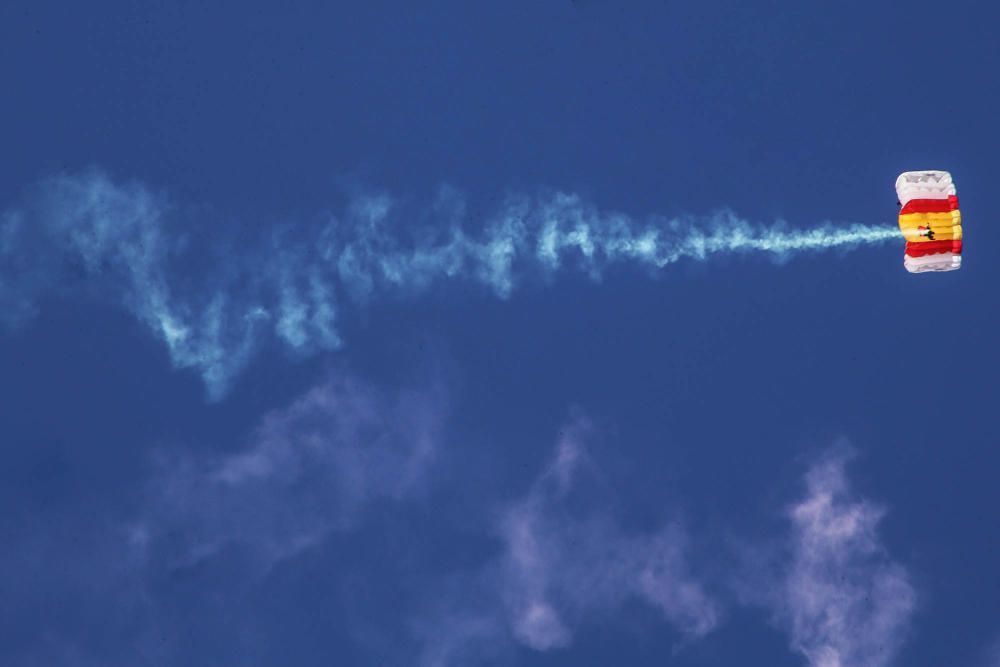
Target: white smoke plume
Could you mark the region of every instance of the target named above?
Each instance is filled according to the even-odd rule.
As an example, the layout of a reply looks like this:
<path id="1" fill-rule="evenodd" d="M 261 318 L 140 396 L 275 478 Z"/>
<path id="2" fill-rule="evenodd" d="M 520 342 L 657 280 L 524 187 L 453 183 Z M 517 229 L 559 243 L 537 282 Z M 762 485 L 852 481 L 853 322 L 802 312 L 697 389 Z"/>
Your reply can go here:
<path id="1" fill-rule="evenodd" d="M 234 226 L 203 219 L 174 207 L 164 196 L 136 183 L 117 183 L 100 171 L 55 177 L 39 185 L 26 204 L 0 215 L 0 321 L 17 322 L 31 316 L 44 296 L 87 294 L 126 308 L 167 345 L 175 367 L 195 369 L 202 376 L 211 398 L 220 398 L 263 340 L 270 335 L 297 353 L 334 349 L 343 344 L 335 322 L 345 301 L 361 303 L 389 294 L 409 295 L 451 280 L 482 284 L 502 299 L 508 297 L 519 283 L 573 269 L 596 279 L 611 265 L 628 264 L 655 271 L 682 260 L 704 261 L 716 255 L 763 254 L 780 260 L 796 254 L 884 242 L 898 237 L 897 230 L 883 226 L 827 224 L 807 231 L 752 224 L 729 212 L 688 219 L 647 218 L 642 221 L 621 213 L 601 211 L 575 195 L 513 196 L 481 220 L 470 220 L 463 200 L 453 189 L 443 188 L 435 204 L 419 214 L 404 210 L 385 195 L 355 197 L 343 213 L 312 224 L 280 225 L 253 241 L 235 242 Z"/>

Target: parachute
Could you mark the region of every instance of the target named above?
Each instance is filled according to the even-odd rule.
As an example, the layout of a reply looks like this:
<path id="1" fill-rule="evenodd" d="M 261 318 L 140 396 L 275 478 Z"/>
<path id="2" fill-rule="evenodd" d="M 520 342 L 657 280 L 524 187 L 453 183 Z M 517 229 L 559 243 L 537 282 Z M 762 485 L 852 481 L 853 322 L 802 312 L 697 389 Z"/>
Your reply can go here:
<path id="1" fill-rule="evenodd" d="M 906 242 L 904 266 L 911 273 L 958 270 L 961 265 L 962 237 L 961 218 L 956 190 L 951 174 L 946 171 L 929 170 L 905 172 L 899 175 L 895 184 L 899 205 L 899 225 Z"/>

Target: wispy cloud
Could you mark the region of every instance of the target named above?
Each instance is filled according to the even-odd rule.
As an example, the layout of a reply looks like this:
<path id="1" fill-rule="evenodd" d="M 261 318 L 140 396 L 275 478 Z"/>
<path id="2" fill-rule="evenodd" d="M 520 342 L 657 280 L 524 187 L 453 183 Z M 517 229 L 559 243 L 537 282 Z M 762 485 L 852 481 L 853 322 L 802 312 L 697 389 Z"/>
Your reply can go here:
<path id="1" fill-rule="evenodd" d="M 385 391 L 345 374 L 332 375 L 287 406 L 268 414 L 241 446 L 226 454 L 210 454 L 203 448 L 184 451 L 179 442 L 156 458 L 136 487 L 118 480 L 125 505 L 108 506 L 95 500 L 89 488 L 68 501 L 11 510 L 0 522 L 5 547 L 0 552 L 0 626 L 4 629 L 0 660 L 4 665 L 188 665 L 207 655 L 223 655 L 222 662 L 241 665 L 261 658 L 257 650 L 288 636 L 281 631 L 257 631 L 250 628 L 282 605 L 271 601 L 269 593 L 289 582 L 274 584 L 275 568 L 321 577 L 328 556 L 350 540 L 363 521 L 376 521 L 404 503 L 418 503 L 430 485 L 448 399 L 434 379 L 412 391 Z M 295 571 L 296 558 L 307 553 L 324 554 L 324 559 Z M 319 604 L 322 609 L 349 603 L 333 599 Z M 293 603 L 287 614 L 309 615 Z M 359 576 L 356 570 L 344 574 L 344 580 Z"/>
<path id="2" fill-rule="evenodd" d="M 81 667 L 114 664 L 166 664 L 159 659 L 161 641 L 149 641 L 156 628 L 142 578 L 143 558 L 129 547 L 129 531 L 83 499 L 76 506 L 12 521 L 9 516 L 2 526 L 5 548 L 0 551 L 0 625 L 4 630 L 0 661 L 14 667 L 53 664 Z M 141 656 L 133 649 L 138 643 L 148 647 Z M 16 517 L 21 511 L 8 512 Z"/>
<path id="3" fill-rule="evenodd" d="M 571 269 L 597 279 L 610 265 L 627 264 L 655 271 L 682 260 L 701 261 L 723 254 L 763 254 L 779 260 L 797 254 L 894 240 L 898 233 L 890 227 L 828 224 L 807 230 L 753 224 L 729 212 L 675 220 L 653 216 L 641 221 L 622 213 L 601 211 L 574 194 L 556 193 L 539 196 L 513 196 L 482 219 L 470 219 L 460 193 L 443 187 L 433 205 L 415 212 L 384 194 L 355 196 L 343 213 L 312 224 L 277 225 L 253 242 L 226 241 L 226 223 L 173 206 L 166 197 L 140 184 L 115 182 L 99 170 L 51 178 L 37 187 L 29 203 L 0 215 L 0 318 L 15 322 L 31 315 L 44 293 L 88 294 L 125 307 L 167 346 L 175 366 L 197 370 L 213 398 L 221 397 L 264 339 L 272 337 L 297 354 L 338 348 L 342 343 L 337 324 L 345 300 L 359 304 L 388 294 L 411 295 L 438 283 L 461 280 L 481 284 L 500 297 L 507 297 L 521 282 Z"/>
<path id="4" fill-rule="evenodd" d="M 256 647 L 242 644 L 260 609 L 241 617 L 247 598 L 268 606 L 266 598 L 292 581 L 326 581 L 324 591 L 303 610 L 283 596 L 266 612 L 308 615 L 337 608 L 338 631 L 382 664 L 455 665 L 513 663 L 525 652 L 551 653 L 575 646 L 584 628 L 624 623 L 628 606 L 643 606 L 679 644 L 705 639 L 720 625 L 729 600 L 715 565 L 694 558 L 697 542 L 679 522 L 667 519 L 655 528 L 624 529 L 613 484 L 592 452 L 601 432 L 580 416 L 564 427 L 545 466 L 509 499 L 473 498 L 457 514 L 476 524 L 475 536 L 450 533 L 413 503 L 426 497 L 434 507 L 434 465 L 440 455 L 446 401 L 437 385 L 414 392 L 385 392 L 349 376 L 332 376 L 284 408 L 267 415 L 241 448 L 227 454 L 164 455 L 152 469 L 144 500 L 126 517 L 101 517 L 89 508 L 68 508 L 63 517 L 40 526 L 26 520 L 13 534 L 14 548 L 0 552 L 0 620 L 23 631 L 25 639 L 3 656 L 14 665 L 53 661 L 69 664 L 180 664 L 191 655 L 182 638 L 207 619 L 203 640 L 226 656 L 252 654 Z M 755 604 L 760 605 L 811 667 L 884 667 L 891 664 L 907 634 L 917 598 L 905 567 L 890 558 L 877 530 L 885 511 L 853 493 L 846 475 L 847 451 L 837 448 L 811 466 L 805 477 L 805 495 L 787 508 L 788 534 L 753 536 L 758 545 L 777 538 L 781 553 L 756 575 Z M 384 507 L 403 508 L 412 532 L 391 521 L 376 525 L 393 533 L 385 542 L 411 550 L 399 568 L 362 559 L 338 561 L 335 554 L 361 534 L 360 522 L 385 519 Z M 370 617 L 345 612 L 355 580 L 390 591 Z M 457 551 L 488 549 L 493 548 L 456 569 L 437 569 L 443 541 Z M 270 647 L 292 636 L 281 630 L 259 640 Z M 424 544 L 423 531 L 437 536 L 435 545 Z M 53 599 L 67 615 L 52 615 Z"/>
<path id="5" fill-rule="evenodd" d="M 812 667 L 851 667 L 858 665 L 877 667 L 891 664 L 907 634 L 916 603 L 916 595 L 905 567 L 890 558 L 878 535 L 877 527 L 886 512 L 882 508 L 854 495 L 846 476 L 845 469 L 851 450 L 836 447 L 811 467 L 805 477 L 807 495 L 789 509 L 792 531 L 789 543 L 789 559 L 775 588 L 766 598 L 779 625 L 787 631 L 793 648 L 804 656 Z"/>
<path id="6" fill-rule="evenodd" d="M 986 649 L 982 654 L 981 660 L 979 662 L 979 667 L 1000 667 L 1000 637 L 997 637 Z"/>
<path id="7" fill-rule="evenodd" d="M 469 664 L 471 657 L 497 653 L 513 643 L 541 652 L 571 646 L 577 629 L 586 622 L 609 619 L 629 600 L 641 601 L 655 609 L 684 638 L 700 638 L 712 630 L 719 621 L 720 607 L 692 572 L 688 559 L 688 537 L 679 524 L 671 523 L 656 532 L 631 535 L 622 531 L 609 513 L 594 508 L 588 487 L 582 508 L 573 495 L 581 490 L 580 471 L 589 461 L 585 440 L 591 427 L 582 419 L 565 428 L 551 461 L 523 497 L 502 508 L 496 528 L 502 544 L 501 554 L 470 582 L 464 581 L 452 607 L 438 607 L 433 626 L 423 618 L 419 629 L 426 639 L 424 662 L 431 665 Z M 455 617 L 468 622 L 453 623 Z"/>
<path id="8" fill-rule="evenodd" d="M 565 428 L 549 468 L 535 482 L 527 496 L 506 509 L 499 529 L 505 545 L 502 570 L 506 573 L 505 598 L 514 634 L 524 645 L 540 650 L 568 645 L 572 638 L 570 627 L 589 614 L 609 613 L 630 597 L 637 597 L 660 609 L 666 619 L 686 635 L 702 636 L 715 626 L 719 609 L 690 573 L 685 555 L 687 536 L 675 523 L 654 534 L 633 536 L 623 535 L 610 518 L 597 513 L 574 516 L 567 504 L 581 461 L 587 460 L 580 422 Z"/>
<path id="9" fill-rule="evenodd" d="M 147 515 L 135 528 L 138 544 L 143 547 L 156 540 L 170 539 L 180 543 L 171 550 L 177 560 L 174 566 L 189 566 L 230 546 L 247 550 L 251 559 L 264 569 L 323 540 L 333 532 L 351 527 L 359 514 L 373 501 L 411 499 L 424 490 L 429 469 L 438 448 L 444 407 L 442 394 L 436 389 L 390 396 L 347 376 L 335 376 L 315 388 L 286 408 L 268 415 L 244 450 L 214 460 L 197 455 L 161 457 L 153 478 Z"/>

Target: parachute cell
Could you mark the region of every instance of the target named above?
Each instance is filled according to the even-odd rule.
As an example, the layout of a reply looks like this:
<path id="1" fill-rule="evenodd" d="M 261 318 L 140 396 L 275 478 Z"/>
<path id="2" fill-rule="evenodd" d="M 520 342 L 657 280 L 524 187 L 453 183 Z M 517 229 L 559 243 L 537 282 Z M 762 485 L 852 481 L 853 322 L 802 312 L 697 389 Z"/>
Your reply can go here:
<path id="1" fill-rule="evenodd" d="M 962 239 L 961 218 L 956 190 L 950 172 L 929 170 L 904 172 L 896 179 L 896 192 L 900 204 L 899 225 L 906 242 L 904 266 L 911 273 L 957 270 L 961 265 Z"/>

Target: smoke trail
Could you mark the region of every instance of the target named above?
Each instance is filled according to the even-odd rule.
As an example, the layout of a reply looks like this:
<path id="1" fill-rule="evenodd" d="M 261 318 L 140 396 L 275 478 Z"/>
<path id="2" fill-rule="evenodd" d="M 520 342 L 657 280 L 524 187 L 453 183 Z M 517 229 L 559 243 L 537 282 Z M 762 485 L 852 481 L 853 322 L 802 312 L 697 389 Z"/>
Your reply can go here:
<path id="1" fill-rule="evenodd" d="M 752 224 L 727 211 L 703 218 L 637 220 L 625 214 L 601 211 L 572 194 L 557 193 L 541 197 L 512 197 L 480 223 L 470 223 L 461 195 L 444 187 L 431 208 L 412 216 L 385 195 L 356 196 L 344 213 L 310 225 L 280 225 L 250 244 L 234 240 L 236 227 L 201 218 L 202 227 L 192 226 L 190 216 L 141 184 L 117 184 L 99 171 L 54 178 L 40 185 L 25 205 L 0 217 L 0 318 L 14 323 L 32 315 L 44 294 L 85 294 L 123 306 L 167 345 L 174 366 L 198 370 L 212 399 L 220 398 L 266 336 L 271 335 L 299 354 L 334 349 L 343 344 L 336 328 L 339 305 L 346 299 L 360 304 L 386 294 L 411 295 L 452 279 L 483 284 L 501 298 L 509 296 L 518 283 L 568 270 L 580 270 L 596 280 L 609 265 L 629 264 L 655 270 L 685 259 L 701 261 L 723 254 L 766 254 L 781 261 L 795 254 L 884 242 L 898 237 L 895 229 L 854 224 L 802 230 Z"/>

